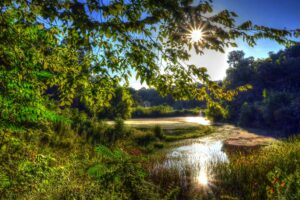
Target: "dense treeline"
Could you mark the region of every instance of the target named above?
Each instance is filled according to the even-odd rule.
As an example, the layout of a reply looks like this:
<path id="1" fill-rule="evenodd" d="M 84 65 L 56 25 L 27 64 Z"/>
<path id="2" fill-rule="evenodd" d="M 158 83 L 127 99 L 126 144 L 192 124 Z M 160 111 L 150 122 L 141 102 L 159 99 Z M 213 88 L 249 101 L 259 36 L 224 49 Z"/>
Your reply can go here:
<path id="1" fill-rule="evenodd" d="M 228 88 L 233 88 L 237 86 L 248 84 L 252 85 L 252 88 L 246 92 L 242 93 L 231 102 L 224 103 L 224 105 L 227 109 L 228 113 L 225 113 L 226 120 L 236 122 L 240 125 L 250 127 L 258 127 L 283 131 L 290 134 L 299 132 L 300 130 L 300 71 L 300 46 L 299 44 L 274 54 L 272 51 L 267 59 L 258 59 L 256 60 L 252 57 L 246 58 L 242 51 L 235 51 L 230 53 L 228 61 L 230 67 L 227 71 L 227 75 L 223 83 Z M 218 113 L 214 113 L 214 117 L 219 118 Z"/>
<path id="2" fill-rule="evenodd" d="M 143 88 L 136 90 L 133 88 L 129 88 L 118 86 L 114 92 L 110 101 L 110 107 L 105 108 L 96 115 L 102 119 L 113 119 L 117 117 L 120 117 L 124 119 L 132 118 L 151 117 L 170 117 L 177 116 L 196 115 L 199 113 L 199 109 L 205 109 L 205 102 L 196 100 L 175 100 L 171 95 L 163 96 L 160 95 L 156 89 L 150 88 L 149 89 Z M 72 108 L 77 108 L 82 111 L 89 113 L 87 106 L 81 103 L 75 103 Z"/>
<path id="3" fill-rule="evenodd" d="M 164 97 L 160 95 L 157 91 L 157 90 L 149 88 L 150 89 L 142 88 L 136 91 L 134 88 L 130 88 L 130 91 L 133 98 L 136 106 L 158 106 L 164 104 L 172 107 L 175 109 L 187 109 L 199 107 L 205 107 L 205 102 L 196 100 L 185 100 L 187 101 L 181 100 L 177 100 L 177 101 L 170 95 L 168 95 Z"/>

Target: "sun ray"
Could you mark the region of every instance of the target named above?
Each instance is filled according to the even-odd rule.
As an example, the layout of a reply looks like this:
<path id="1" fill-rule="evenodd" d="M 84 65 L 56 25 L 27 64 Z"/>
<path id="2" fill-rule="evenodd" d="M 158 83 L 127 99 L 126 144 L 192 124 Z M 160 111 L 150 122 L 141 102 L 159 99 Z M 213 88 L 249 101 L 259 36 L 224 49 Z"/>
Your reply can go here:
<path id="1" fill-rule="evenodd" d="M 205 30 L 205 26 L 203 25 L 197 27 L 195 26 L 190 26 L 188 30 L 187 28 L 188 33 L 186 35 L 188 39 L 189 39 L 191 43 L 197 43 L 203 41 L 207 35 L 205 34 L 207 34 Z"/>

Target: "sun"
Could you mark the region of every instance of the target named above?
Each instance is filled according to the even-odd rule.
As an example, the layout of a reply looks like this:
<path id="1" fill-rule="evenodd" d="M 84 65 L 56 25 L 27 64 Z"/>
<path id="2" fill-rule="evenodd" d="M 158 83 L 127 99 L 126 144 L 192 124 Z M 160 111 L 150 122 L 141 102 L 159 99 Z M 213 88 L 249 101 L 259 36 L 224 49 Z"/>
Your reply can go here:
<path id="1" fill-rule="evenodd" d="M 189 39 L 191 43 L 196 43 L 204 41 L 208 35 L 208 33 L 206 29 L 206 25 L 202 23 L 203 24 L 199 24 L 196 26 L 190 26 L 186 29 L 185 30 L 187 31 L 185 35 L 186 35 L 187 39 Z"/>
<path id="2" fill-rule="evenodd" d="M 191 31 L 190 36 L 191 42 L 198 42 L 203 39 L 203 31 L 200 29 L 195 29 Z"/>

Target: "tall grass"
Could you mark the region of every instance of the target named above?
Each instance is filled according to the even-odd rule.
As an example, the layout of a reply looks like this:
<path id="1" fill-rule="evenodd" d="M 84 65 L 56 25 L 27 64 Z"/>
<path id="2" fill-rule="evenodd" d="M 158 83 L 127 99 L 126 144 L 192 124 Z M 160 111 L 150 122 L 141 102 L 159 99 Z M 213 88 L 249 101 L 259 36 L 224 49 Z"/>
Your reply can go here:
<path id="1" fill-rule="evenodd" d="M 299 138 L 290 138 L 290 139 L 274 144 L 270 146 L 246 155 L 242 154 L 233 155 L 230 160 L 229 164 L 217 166 L 215 170 L 217 180 L 220 180 L 217 189 L 221 196 L 224 195 L 244 199 L 300 199 L 300 142 Z"/>
<path id="2" fill-rule="evenodd" d="M 184 172 L 178 173 L 178 169 L 169 169 L 156 167 L 158 163 L 163 163 L 166 158 L 164 153 L 156 156 L 147 166 L 150 172 L 152 181 L 163 189 L 167 189 L 171 187 L 179 187 L 179 191 L 177 195 L 177 199 L 253 199 L 300 199 L 300 137 L 294 137 L 254 151 L 240 152 L 231 153 L 229 163 L 217 164 L 211 166 L 211 171 L 213 179 L 207 188 L 198 187 L 194 183 L 188 168 Z"/>

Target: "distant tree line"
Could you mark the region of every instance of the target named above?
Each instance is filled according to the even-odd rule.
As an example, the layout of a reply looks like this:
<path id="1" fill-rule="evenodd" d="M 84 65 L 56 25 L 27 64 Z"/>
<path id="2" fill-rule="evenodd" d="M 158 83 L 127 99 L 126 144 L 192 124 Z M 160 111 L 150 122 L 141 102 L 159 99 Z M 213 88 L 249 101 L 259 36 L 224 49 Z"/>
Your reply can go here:
<path id="1" fill-rule="evenodd" d="M 148 88 L 144 88 L 144 87 L 138 90 L 131 88 L 129 89 L 131 94 L 134 101 L 134 105 L 137 106 L 143 106 L 147 107 L 152 106 L 166 105 L 170 106 L 174 109 L 180 110 L 183 109 L 189 109 L 198 107 L 205 108 L 205 103 L 204 101 L 192 100 L 175 100 L 171 95 L 163 96 L 159 95 L 159 94 L 156 89 Z"/>
<path id="2" fill-rule="evenodd" d="M 122 118 L 127 119 L 131 117 L 135 118 L 144 117 L 168 117 L 177 116 L 196 115 L 200 112 L 198 108 L 205 108 L 206 106 L 205 101 L 191 100 L 176 100 L 170 95 L 165 96 L 161 96 L 156 89 L 148 88 L 142 88 L 138 90 L 133 88 L 129 88 L 118 86 L 110 102 L 109 102 L 112 106 L 104 109 L 99 114 L 98 112 L 98 117 L 103 118 L 107 118 L 112 119 L 118 117 Z M 78 108 L 88 113 L 89 113 L 85 106 L 81 104 L 73 104 L 74 108 Z"/>
<path id="3" fill-rule="evenodd" d="M 218 120 L 222 119 L 228 121 L 235 122 L 242 126 L 264 128 L 278 130 L 290 134 L 300 132 L 300 49 L 300 45 L 298 44 L 285 50 L 282 50 L 277 53 L 270 52 L 268 58 L 264 59 L 255 59 L 252 57 L 245 57 L 244 51 L 234 51 L 230 53 L 228 60 L 230 67 L 227 71 L 227 75 L 222 85 L 229 89 L 246 84 L 251 84 L 252 89 L 242 93 L 236 97 L 230 102 L 224 102 L 223 105 L 226 109 L 226 113 L 208 111 L 211 117 Z"/>

